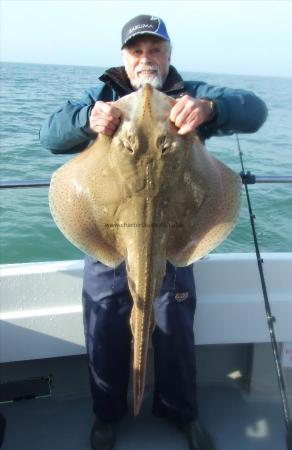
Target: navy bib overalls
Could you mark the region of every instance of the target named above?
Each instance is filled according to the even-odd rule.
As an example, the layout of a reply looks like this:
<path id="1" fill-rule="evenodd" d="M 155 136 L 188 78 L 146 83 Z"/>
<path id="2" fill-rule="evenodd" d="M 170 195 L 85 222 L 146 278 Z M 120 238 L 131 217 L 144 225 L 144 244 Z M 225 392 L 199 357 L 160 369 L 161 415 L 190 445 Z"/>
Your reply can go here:
<path id="1" fill-rule="evenodd" d="M 129 378 L 131 351 L 131 334 L 129 322 L 132 304 L 124 263 L 113 269 L 86 256 L 85 262 L 83 292 L 84 322 L 86 343 L 89 360 L 89 370 L 94 412 L 101 419 L 109 422 L 117 420 L 127 411 L 127 395 Z M 154 414 L 182 423 L 187 423 L 196 418 L 197 414 L 193 324 L 196 300 L 193 272 L 193 266 L 176 268 L 168 262 L 162 288 L 154 306 L 156 324 L 152 337 L 154 356 L 155 379 L 153 409 Z"/>

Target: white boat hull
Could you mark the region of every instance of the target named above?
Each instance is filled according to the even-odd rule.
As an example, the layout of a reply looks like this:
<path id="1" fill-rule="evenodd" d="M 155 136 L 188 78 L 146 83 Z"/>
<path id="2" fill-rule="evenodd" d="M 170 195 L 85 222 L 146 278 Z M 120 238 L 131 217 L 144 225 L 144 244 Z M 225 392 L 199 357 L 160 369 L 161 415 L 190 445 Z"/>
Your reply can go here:
<path id="1" fill-rule="evenodd" d="M 4 265 L 0 266 L 1 274 L 0 348 L 0 362 L 8 362 L 83 354 L 85 350 L 83 330 L 81 297 L 83 261 L 53 262 Z M 270 341 L 265 313 L 262 293 L 255 254 L 213 254 L 195 264 L 194 268 L 197 290 L 198 302 L 194 327 L 196 344 L 260 343 Z M 292 253 L 263 253 L 265 275 L 272 312 L 276 319 L 277 338 L 279 342 L 292 342 Z"/>

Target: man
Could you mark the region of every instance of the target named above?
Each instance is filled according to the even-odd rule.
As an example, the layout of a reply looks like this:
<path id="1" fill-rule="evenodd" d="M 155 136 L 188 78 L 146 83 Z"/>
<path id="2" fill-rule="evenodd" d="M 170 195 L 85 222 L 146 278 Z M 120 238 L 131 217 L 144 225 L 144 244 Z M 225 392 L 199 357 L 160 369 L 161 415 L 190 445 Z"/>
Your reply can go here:
<path id="1" fill-rule="evenodd" d="M 231 134 L 235 132 L 256 132 L 266 119 L 267 111 L 264 103 L 251 92 L 211 86 L 201 82 L 190 81 L 184 82 L 174 67 L 170 65 L 171 45 L 165 25 L 161 19 L 145 15 L 141 15 L 127 22 L 122 31 L 122 55 L 124 66 L 107 70 L 100 78 L 102 83 L 88 90 L 84 98 L 78 102 L 68 102 L 45 122 L 40 133 L 41 143 L 55 153 L 75 152 L 82 151 L 100 133 L 110 136 L 114 134 L 121 120 L 121 112 L 111 103 L 148 83 L 177 99 L 175 106 L 171 110 L 170 119 L 178 129 L 178 133 L 184 135 L 195 129 L 203 141 L 211 136 Z M 124 263 L 114 270 L 86 256 L 84 273 L 83 296 L 85 335 L 89 361 L 89 369 L 94 411 L 96 418 L 91 434 L 91 448 L 95 450 L 108 450 L 113 448 L 114 438 L 112 423 L 120 419 L 127 410 L 127 395 L 131 346 L 131 336 L 129 322 L 131 303 Z M 155 317 L 156 325 L 153 335 L 153 342 L 155 369 L 155 380 L 153 410 L 154 414 L 172 420 L 186 435 L 191 450 L 211 450 L 215 448 L 208 433 L 199 424 L 196 392 L 193 323 L 196 300 L 192 266 L 176 269 L 168 263 L 161 292 L 155 303 Z"/>

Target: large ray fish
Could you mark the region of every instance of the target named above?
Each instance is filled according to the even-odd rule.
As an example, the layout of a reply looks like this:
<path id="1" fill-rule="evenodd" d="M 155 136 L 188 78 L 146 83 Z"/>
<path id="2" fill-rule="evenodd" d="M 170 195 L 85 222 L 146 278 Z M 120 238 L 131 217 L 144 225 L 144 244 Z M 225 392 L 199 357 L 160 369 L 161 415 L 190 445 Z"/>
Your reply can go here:
<path id="1" fill-rule="evenodd" d="M 51 212 L 57 225 L 66 237 L 80 249 L 108 266 L 115 267 L 125 259 L 129 286 L 133 301 L 130 323 L 134 341 L 133 373 L 134 415 L 139 413 L 144 392 L 148 344 L 154 325 L 153 304 L 161 288 L 167 260 L 177 266 L 186 266 L 207 254 L 217 246 L 232 230 L 240 207 L 241 179 L 234 172 L 208 153 L 195 132 L 185 136 L 180 136 L 177 129 L 169 119 L 170 110 L 176 101 L 147 84 L 140 90 L 118 100 L 113 104 L 123 112 L 120 126 L 112 137 L 100 135 L 88 149 L 53 173 L 49 196 Z"/>

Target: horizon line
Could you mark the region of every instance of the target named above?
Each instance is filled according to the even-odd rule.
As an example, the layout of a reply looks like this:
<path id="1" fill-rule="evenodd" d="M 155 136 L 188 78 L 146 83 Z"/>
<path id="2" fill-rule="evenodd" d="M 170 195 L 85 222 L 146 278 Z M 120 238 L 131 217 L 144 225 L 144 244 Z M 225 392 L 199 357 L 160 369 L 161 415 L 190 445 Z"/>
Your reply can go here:
<path id="1" fill-rule="evenodd" d="M 274 75 L 247 73 L 241 73 L 235 72 L 231 73 L 223 72 L 218 72 L 198 71 L 194 71 L 187 69 L 178 69 L 182 73 L 192 73 L 196 74 L 217 75 L 248 76 L 252 77 L 271 78 L 277 78 L 292 79 L 292 74 L 291 76 L 287 75 Z M 41 65 L 61 66 L 72 67 L 81 67 L 100 68 L 104 70 L 108 70 L 109 66 L 102 66 L 85 64 L 76 64 L 54 63 L 35 62 L 21 61 L 4 61 L 3 59 L 0 63 L 22 64 Z"/>

